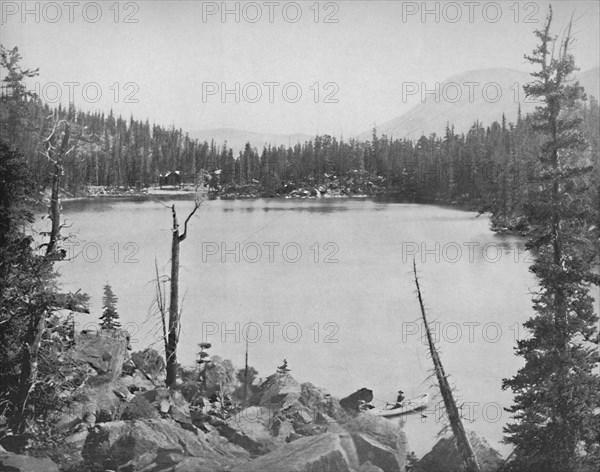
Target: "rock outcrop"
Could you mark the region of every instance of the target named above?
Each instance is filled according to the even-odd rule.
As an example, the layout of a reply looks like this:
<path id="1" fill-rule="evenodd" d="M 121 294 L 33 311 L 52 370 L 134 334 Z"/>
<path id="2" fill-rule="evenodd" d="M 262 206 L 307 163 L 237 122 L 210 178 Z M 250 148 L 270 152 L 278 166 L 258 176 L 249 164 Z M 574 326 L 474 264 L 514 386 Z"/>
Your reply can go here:
<path id="1" fill-rule="evenodd" d="M 41 459 L 29 456 L 20 455 L 10 452 L 2 451 L 0 454 L 0 471 L 13 472 L 59 472 L 59 468 L 54 462 L 49 459 Z"/>
<path id="2" fill-rule="evenodd" d="M 345 409 L 351 411 L 357 411 L 359 407 L 359 403 L 363 401 L 366 403 L 370 403 L 374 398 L 372 390 L 363 387 L 349 396 L 344 398 L 340 400 L 340 406 Z"/>
<path id="3" fill-rule="evenodd" d="M 137 417 L 159 417 L 158 412 L 148 408 L 144 408 L 145 404 L 136 397 L 145 392 L 150 391 L 157 387 L 138 373 L 131 376 L 124 376 L 115 381 L 97 380 L 83 386 L 73 398 L 68 406 L 63 412 L 56 426 L 61 431 L 73 430 L 80 425 L 93 426 L 98 422 L 111 421 L 122 416 Z"/>
<path id="4" fill-rule="evenodd" d="M 352 435 L 361 463 L 369 462 L 385 471 L 404 471 L 408 449 L 408 443 L 401 425 L 396 425 L 387 419 L 373 415 L 367 412 L 362 412 L 344 424 L 344 428 Z"/>
<path id="5" fill-rule="evenodd" d="M 230 468 L 248 460 L 248 453 L 242 449 L 222 441 L 217 435 L 183 429 L 178 423 L 169 419 L 147 419 L 145 420 L 117 421 L 96 425 L 90 432 L 85 443 L 82 454 L 87 467 L 97 466 L 105 469 L 138 471 L 147 470 L 165 470 L 189 458 L 197 458 L 193 461 L 187 461 L 199 467 L 201 465 L 208 470 L 218 471 Z"/>
<path id="6" fill-rule="evenodd" d="M 274 405 L 283 406 L 285 401 L 290 403 L 299 399 L 302 390 L 300 384 L 288 373 L 283 374 L 277 373 L 268 377 L 259 387 L 257 391 L 250 400 L 250 404 L 262 406 L 269 405 Z"/>
<path id="7" fill-rule="evenodd" d="M 327 433 L 321 435 L 301 438 L 283 446 L 279 449 L 234 469 L 234 472 L 351 472 L 351 460 L 339 434 Z"/>
<path id="8" fill-rule="evenodd" d="M 363 389 L 348 397 L 349 410 L 340 407 L 340 403 L 324 390 L 309 383 L 300 384 L 287 372 L 279 372 L 271 376 L 256 389 L 248 407 L 236 412 L 213 405 L 208 408 L 187 401 L 181 391 L 162 387 L 142 369 L 133 365 L 124 371 L 123 366 L 128 358 L 128 341 L 126 335 L 113 331 L 92 331 L 77 333 L 74 356 L 76 361 L 90 367 L 87 382 L 78 389 L 56 425 L 61 441 L 60 445 L 43 452 L 54 461 L 19 455 L 19 451 L 8 452 L 0 450 L 3 470 L 58 472 L 58 463 L 64 470 L 132 472 L 223 472 L 228 471 L 301 472 L 404 472 L 407 448 L 404 433 L 387 420 L 355 409 L 359 399 L 372 400 L 372 391 Z M 214 381 L 233 370 L 227 361 L 218 361 L 212 371 Z"/>
<path id="9" fill-rule="evenodd" d="M 395 450 L 381 443 L 375 439 L 363 433 L 354 433 L 352 436 L 359 457 L 374 465 L 379 467 L 387 472 L 401 472 L 400 464 Z"/>
<path id="10" fill-rule="evenodd" d="M 454 438 L 450 435 L 439 440 L 435 445 L 430 452 L 425 455 L 417 464 L 414 469 L 414 472 L 459 472 L 463 470 L 463 464 L 456 447 Z M 495 472 L 499 471 L 504 462 L 499 453 L 489 445 L 485 438 L 479 436 L 470 430 L 467 434 L 480 466 L 482 472 Z"/>
<path id="11" fill-rule="evenodd" d="M 123 364 L 128 357 L 129 335 L 125 330 L 95 330 L 76 332 L 75 335 L 74 358 L 82 363 L 86 363 L 96 371 L 98 375 L 110 382 L 115 381 L 121 376 Z"/>
<path id="12" fill-rule="evenodd" d="M 407 450 L 406 437 L 402 429 L 386 419 L 364 412 L 360 413 L 354 407 L 361 400 L 373 395 L 368 389 L 362 389 L 349 397 L 350 412 L 340 408 L 340 404 L 326 392 L 309 383 L 299 385 L 289 373 L 278 373 L 268 378 L 259 388 L 252 400 L 255 405 L 236 414 L 218 429 L 227 439 L 242 447 L 254 456 L 263 455 L 241 467 L 240 470 L 257 471 L 311 471 L 348 470 L 357 471 L 362 467 L 373 470 L 381 469 L 387 472 L 404 472 Z"/>
<path id="13" fill-rule="evenodd" d="M 288 373 L 277 373 L 264 380 L 250 401 L 251 405 L 226 420 L 225 424 L 218 427 L 221 434 L 229 440 L 244 448 L 253 455 L 265 454 L 279 447 L 283 444 L 296 440 L 302 437 L 319 435 L 327 431 L 328 425 L 336 422 L 335 416 L 339 409 L 339 404 L 326 392 L 309 383 L 300 384 Z"/>
<path id="14" fill-rule="evenodd" d="M 266 406 L 262 407 L 258 406 L 252 406 L 245 409 L 226 420 L 225 424 L 218 428 L 220 433 L 228 440 L 242 447 L 253 455 L 260 455 L 268 453 L 284 443 L 293 429 L 287 428 L 287 434 L 282 431 L 286 429 L 281 426 L 282 422 L 275 422 L 273 415 L 273 411 Z"/>

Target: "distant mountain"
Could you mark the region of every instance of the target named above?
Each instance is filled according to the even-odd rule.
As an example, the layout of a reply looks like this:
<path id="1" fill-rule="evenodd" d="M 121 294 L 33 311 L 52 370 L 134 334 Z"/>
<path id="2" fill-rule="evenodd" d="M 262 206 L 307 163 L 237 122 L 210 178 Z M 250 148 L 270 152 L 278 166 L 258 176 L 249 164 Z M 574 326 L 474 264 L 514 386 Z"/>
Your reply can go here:
<path id="1" fill-rule="evenodd" d="M 467 132 L 476 119 L 485 125 L 501 119 L 503 112 L 509 122 L 516 122 L 519 103 L 523 114 L 533 111 L 536 104 L 525 100 L 523 85 L 532 81 L 530 73 L 512 69 L 498 68 L 465 72 L 452 77 L 439 84 L 438 93 L 422 95 L 419 89 L 416 95 L 422 102 L 405 113 L 376 127 L 378 135 L 385 134 L 389 137 L 418 139 L 423 134 L 428 135 L 434 132 L 439 135 L 443 135 L 447 122 L 454 124 L 455 132 Z M 584 87 L 588 95 L 600 97 L 600 87 L 599 83 L 600 69 L 597 67 L 591 70 L 581 73 L 576 77 Z M 372 131 L 367 130 L 359 135 L 359 139 L 370 139 Z M 434 84 L 427 84 L 426 90 L 434 90 Z"/>
<path id="2" fill-rule="evenodd" d="M 265 145 L 278 146 L 282 145 L 289 146 L 293 146 L 298 143 L 303 143 L 313 138 L 313 136 L 298 133 L 289 135 L 279 134 L 258 133 L 249 131 L 230 128 L 221 128 L 219 129 L 202 130 L 190 132 L 190 136 L 209 143 L 214 140 L 216 145 L 221 146 L 226 140 L 228 147 L 233 149 L 234 155 L 236 158 L 239 151 L 243 151 L 248 141 L 254 149 L 255 146 L 260 152 Z"/>
<path id="3" fill-rule="evenodd" d="M 407 112 L 376 127 L 378 135 L 385 134 L 389 137 L 418 139 L 422 134 L 428 135 L 434 132 L 439 135 L 443 135 L 447 122 L 454 124 L 455 132 L 467 132 L 476 119 L 485 125 L 500 120 L 504 112 L 508 122 L 516 122 L 519 102 L 523 114 L 534 111 L 535 104 L 525 100 L 523 85 L 532 81 L 531 75 L 527 72 L 505 68 L 497 68 L 465 72 L 451 77 L 438 85 L 439 93 L 422 95 L 419 89 L 415 96 L 423 101 Z M 260 133 L 230 128 L 190 131 L 190 136 L 210 143 L 212 139 L 219 147 L 226 141 L 228 146 L 232 148 L 235 156 L 244 149 L 247 142 L 260 151 L 265 145 L 280 146 L 292 146 L 315 138 L 305 134 L 284 134 Z M 588 95 L 600 97 L 600 68 L 596 68 L 580 73 L 576 77 L 584 87 Z M 368 129 L 357 137 L 360 139 L 370 139 L 372 131 Z M 426 84 L 427 91 L 434 89 L 434 84 Z"/>

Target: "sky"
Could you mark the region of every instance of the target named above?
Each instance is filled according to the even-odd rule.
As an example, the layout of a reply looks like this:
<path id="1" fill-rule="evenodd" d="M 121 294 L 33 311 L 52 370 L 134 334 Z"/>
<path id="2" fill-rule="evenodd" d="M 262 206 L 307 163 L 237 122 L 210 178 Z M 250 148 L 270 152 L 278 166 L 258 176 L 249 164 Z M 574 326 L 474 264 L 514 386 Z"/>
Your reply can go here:
<path id="1" fill-rule="evenodd" d="M 165 1 L 34 2 L 2 1 L 0 40 L 7 49 L 18 45 L 24 67 L 40 69 L 40 75 L 29 85 L 47 101 L 68 103 L 70 95 L 80 108 L 120 114 L 193 131 L 227 127 L 262 133 L 355 135 L 408 111 L 419 98 L 402 96 L 403 87 L 412 82 L 430 87 L 464 71 L 501 67 L 532 71 L 523 54 L 531 52 L 537 43 L 532 31 L 542 26 L 549 2 L 482 1 L 448 2 L 356 1 L 241 2 Z M 599 66 L 600 1 L 553 1 L 554 32 L 559 35 L 574 14 L 575 58 L 582 72 Z"/>

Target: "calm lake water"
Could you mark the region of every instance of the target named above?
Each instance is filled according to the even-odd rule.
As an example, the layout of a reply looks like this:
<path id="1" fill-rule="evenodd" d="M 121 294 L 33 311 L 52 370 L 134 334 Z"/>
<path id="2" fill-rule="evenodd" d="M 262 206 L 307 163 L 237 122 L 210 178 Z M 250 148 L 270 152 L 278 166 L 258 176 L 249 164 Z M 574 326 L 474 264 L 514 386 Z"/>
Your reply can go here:
<path id="1" fill-rule="evenodd" d="M 428 392 L 434 396 L 424 418 L 417 414 L 408 418 L 405 427 L 411 448 L 420 456 L 431 448 L 442 425 L 431 364 L 424 341 L 412 272 L 413 254 L 416 258 L 429 317 L 435 328 L 444 365 L 463 408 L 467 428 L 475 429 L 505 454 L 510 450 L 499 444 L 508 415 L 501 409 L 511 404 L 511 394 L 500 390 L 502 378 L 514 375 L 522 363 L 513 353 L 516 338 L 524 334 L 520 325 L 531 315 L 531 293 L 536 283 L 527 268 L 531 262 L 518 238 L 494 235 L 489 229 L 489 219 L 467 212 L 434 206 L 344 199 L 340 200 L 247 200 L 206 202 L 190 222 L 188 236 L 181 246 L 182 331 L 178 358 L 185 365 L 193 366 L 200 341 L 212 342 L 211 354 L 231 359 L 237 367 L 244 367 L 245 333 L 249 339 L 249 361 L 263 378 L 273 373 L 285 357 L 294 378 L 326 388 L 335 396 L 342 397 L 364 386 L 374 390 L 375 404 L 394 400 L 399 388 L 409 397 Z M 59 265 L 64 289 L 81 289 L 91 295 L 92 317 L 81 321 L 82 325 L 100 316 L 103 284 L 110 282 L 119 299 L 118 310 L 132 336 L 134 351 L 159 341 L 147 317 L 154 294 L 155 259 L 162 274 L 169 274 L 171 211 L 156 201 L 95 200 L 67 203 L 64 210 L 77 258 Z M 181 222 L 192 207 L 191 201 L 177 200 L 176 206 Z"/>

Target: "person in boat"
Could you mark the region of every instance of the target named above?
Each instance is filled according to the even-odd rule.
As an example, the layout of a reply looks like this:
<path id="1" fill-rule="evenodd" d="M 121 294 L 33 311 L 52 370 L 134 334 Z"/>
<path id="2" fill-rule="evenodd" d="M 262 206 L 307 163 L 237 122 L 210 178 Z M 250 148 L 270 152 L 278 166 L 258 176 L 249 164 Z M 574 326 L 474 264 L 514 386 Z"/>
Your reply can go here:
<path id="1" fill-rule="evenodd" d="M 400 391 L 399 389 L 398 394 L 395 407 L 400 407 L 405 398 L 404 393 L 401 389 Z"/>

